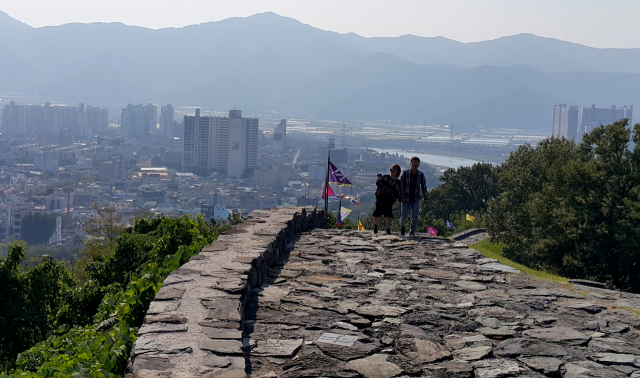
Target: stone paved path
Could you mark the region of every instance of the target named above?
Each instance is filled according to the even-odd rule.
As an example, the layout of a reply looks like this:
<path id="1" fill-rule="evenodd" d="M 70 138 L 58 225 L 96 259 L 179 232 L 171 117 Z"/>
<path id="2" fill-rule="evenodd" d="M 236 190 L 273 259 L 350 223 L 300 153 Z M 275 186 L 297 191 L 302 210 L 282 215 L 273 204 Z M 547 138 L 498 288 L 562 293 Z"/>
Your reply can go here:
<path id="1" fill-rule="evenodd" d="M 252 350 L 246 355 L 247 371 L 253 377 L 355 377 L 381 378 L 399 376 L 432 377 L 640 377 L 640 319 L 628 309 L 640 310 L 640 296 L 574 284 L 563 285 L 535 279 L 484 257 L 464 244 L 424 237 L 411 240 L 392 235 L 374 235 L 369 231 L 316 230 L 302 235 L 293 247 L 285 264 L 270 270 L 270 278 L 261 288 L 253 289 L 244 311 L 245 323 L 244 344 Z M 241 370 L 223 370 L 211 376 L 245 376 Z M 220 350 L 215 358 L 224 358 L 224 351 Z"/>

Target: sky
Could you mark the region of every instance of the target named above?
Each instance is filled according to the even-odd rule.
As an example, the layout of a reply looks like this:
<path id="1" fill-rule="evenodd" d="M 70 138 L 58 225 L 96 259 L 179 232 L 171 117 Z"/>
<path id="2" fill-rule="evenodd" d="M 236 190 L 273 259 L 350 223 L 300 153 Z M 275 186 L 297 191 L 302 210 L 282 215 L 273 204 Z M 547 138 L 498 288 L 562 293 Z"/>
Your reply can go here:
<path id="1" fill-rule="evenodd" d="M 410 34 L 427 37 L 441 36 L 463 42 L 474 42 L 522 33 L 530 33 L 600 48 L 640 48 L 640 0 L 396 0 L 172 0 L 0 0 L 0 10 L 18 20 L 35 27 L 58 25 L 75 22 L 117 22 L 156 29 L 166 27 L 178 27 L 234 17 L 243 17 L 270 11 L 322 29 L 343 33 L 354 32 L 366 37 L 381 36 L 396 36 Z"/>

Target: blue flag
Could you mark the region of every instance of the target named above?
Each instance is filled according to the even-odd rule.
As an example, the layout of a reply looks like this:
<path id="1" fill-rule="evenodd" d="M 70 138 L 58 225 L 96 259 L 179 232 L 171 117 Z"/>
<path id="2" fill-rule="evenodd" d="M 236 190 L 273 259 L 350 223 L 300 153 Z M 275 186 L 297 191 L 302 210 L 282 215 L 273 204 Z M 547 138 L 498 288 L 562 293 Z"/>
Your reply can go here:
<path id="1" fill-rule="evenodd" d="M 341 227 L 341 215 L 342 209 L 341 205 L 341 201 L 340 199 L 339 208 L 337 214 L 336 226 Z"/>
<path id="2" fill-rule="evenodd" d="M 449 220 L 446 220 L 446 227 L 451 229 L 454 230 L 455 230 L 455 228 Z"/>

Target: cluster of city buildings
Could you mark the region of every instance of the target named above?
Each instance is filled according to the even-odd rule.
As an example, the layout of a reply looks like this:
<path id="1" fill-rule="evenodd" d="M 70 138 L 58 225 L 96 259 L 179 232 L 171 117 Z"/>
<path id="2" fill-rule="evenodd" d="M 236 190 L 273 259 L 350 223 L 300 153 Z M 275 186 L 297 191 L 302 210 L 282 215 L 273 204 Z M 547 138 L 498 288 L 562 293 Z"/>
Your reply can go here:
<path id="1" fill-rule="evenodd" d="M 327 146 L 331 152 L 333 161 L 352 177 L 356 187 L 334 188 L 336 192 L 354 196 L 366 188 L 371 191 L 373 172 L 380 169 L 377 165 L 389 163 L 376 152 L 348 153 L 346 148 L 336 148 L 332 140 L 328 147 L 326 141 L 310 146 L 305 142 L 288 140 L 287 120 L 267 120 L 271 126 L 261 129 L 258 117 L 243 117 L 241 110 L 230 110 L 226 116 L 203 115 L 198 108 L 177 123 L 173 106 L 137 105 L 128 105 L 121 110 L 119 130 L 111 130 L 107 110 L 86 106 L 20 105 L 10 102 L 3 110 L 0 148 L 0 240 L 25 238 L 25 219 L 32 213 L 49 214 L 56 220 L 41 231 L 47 235 L 47 245 L 73 244 L 87 238 L 85 227 L 87 221 L 99 216 L 99 209 L 108 208 L 114 212 L 119 222 L 128 223 L 142 213 L 169 216 L 187 216 L 226 221 L 231 213 L 248 213 L 254 210 L 286 206 L 317 205 L 320 197 L 326 164 Z"/>
<path id="2" fill-rule="evenodd" d="M 108 125 L 108 110 L 90 106 L 86 106 L 82 103 L 77 106 L 52 106 L 49 101 L 42 105 L 17 105 L 13 100 L 4 107 L 2 118 L 3 132 L 8 135 L 16 137 L 24 137 L 36 135 L 45 138 L 59 139 L 59 143 L 63 145 L 70 145 L 73 140 L 86 138 L 95 135 L 102 135 L 107 133 Z"/>
<path id="3" fill-rule="evenodd" d="M 590 132 L 597 127 L 603 125 L 608 125 L 623 119 L 628 119 L 630 125 L 632 125 L 633 106 L 628 106 L 618 107 L 614 105 L 609 108 L 596 108 L 596 104 L 589 107 L 583 107 L 581 113 L 578 106 L 568 106 L 565 104 L 554 105 L 553 114 L 553 121 L 552 136 L 564 138 L 579 141 L 582 135 Z"/>

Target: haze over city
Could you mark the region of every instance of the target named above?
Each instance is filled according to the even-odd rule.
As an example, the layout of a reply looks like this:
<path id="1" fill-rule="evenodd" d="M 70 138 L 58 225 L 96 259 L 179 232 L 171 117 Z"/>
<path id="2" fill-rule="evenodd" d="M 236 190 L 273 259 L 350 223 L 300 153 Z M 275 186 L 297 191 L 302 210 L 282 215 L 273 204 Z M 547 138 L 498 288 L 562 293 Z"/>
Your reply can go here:
<path id="1" fill-rule="evenodd" d="M 638 107 L 640 97 L 640 2 L 636 0 L 182 0 L 0 0 L 0 378 L 157 377 L 297 378 L 308 377 L 391 378 L 397 377 L 472 378 L 640 378 L 640 164 Z"/>

